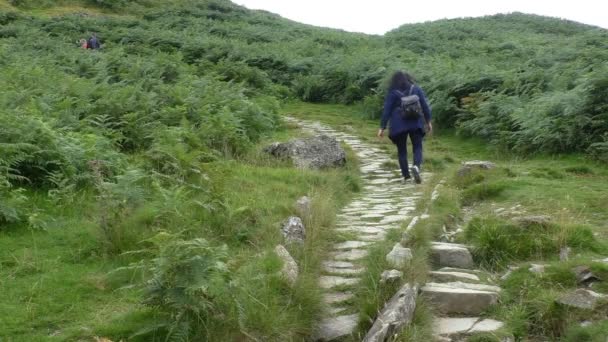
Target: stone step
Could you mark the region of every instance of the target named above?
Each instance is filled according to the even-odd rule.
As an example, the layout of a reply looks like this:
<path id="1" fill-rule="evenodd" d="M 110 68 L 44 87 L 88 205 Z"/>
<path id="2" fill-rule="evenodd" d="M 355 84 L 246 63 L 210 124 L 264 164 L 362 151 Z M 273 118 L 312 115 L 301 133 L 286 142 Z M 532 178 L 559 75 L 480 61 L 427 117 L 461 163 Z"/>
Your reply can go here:
<path id="1" fill-rule="evenodd" d="M 342 286 L 352 286 L 358 283 L 361 280 L 358 278 L 348 278 L 337 276 L 321 276 L 319 279 L 319 286 L 324 289 L 331 289 L 335 287 Z"/>
<path id="2" fill-rule="evenodd" d="M 352 250 L 343 251 L 339 251 L 330 253 L 330 256 L 334 259 L 340 261 L 354 261 L 359 260 L 364 258 L 368 255 L 368 251 L 364 249 L 350 249 Z"/>
<path id="3" fill-rule="evenodd" d="M 460 318 L 436 318 L 433 323 L 433 334 L 445 341 L 461 341 L 463 336 L 465 336 L 484 332 L 489 333 L 494 332 L 500 329 L 504 326 L 503 322 L 498 321 L 491 319 L 485 319 L 477 317 L 464 317 Z"/>
<path id="4" fill-rule="evenodd" d="M 385 239 L 386 235 L 386 233 L 382 232 L 383 233 L 373 234 L 360 234 L 358 235 L 358 239 L 365 241 L 373 242 L 382 241 Z"/>
<path id="5" fill-rule="evenodd" d="M 443 272 L 454 272 L 467 273 L 477 275 L 482 275 L 486 273 L 486 272 L 480 270 L 474 269 L 467 269 L 451 267 L 443 267 L 438 270 L 438 271 Z"/>
<path id="6" fill-rule="evenodd" d="M 323 302 L 328 305 L 331 304 L 335 304 L 344 302 L 354 298 L 354 294 L 351 292 L 332 292 L 330 293 L 325 293 L 323 296 Z"/>
<path id="7" fill-rule="evenodd" d="M 324 272 L 329 274 L 338 275 L 342 275 L 346 276 L 353 275 L 357 275 L 363 273 L 365 269 L 360 267 L 358 268 L 337 268 L 328 266 L 324 266 L 323 269 Z"/>
<path id="8" fill-rule="evenodd" d="M 340 243 L 334 245 L 333 248 L 339 250 L 346 249 L 350 249 L 364 247 L 368 246 L 372 243 L 369 242 L 359 241 L 348 241 Z"/>
<path id="9" fill-rule="evenodd" d="M 464 245 L 451 243 L 433 242 L 431 245 L 431 257 L 434 264 L 441 267 L 453 267 L 469 269 L 474 267 L 472 256 L 468 248 Z"/>
<path id="10" fill-rule="evenodd" d="M 350 335 L 354 332 L 358 322 L 358 317 L 357 313 L 352 315 L 344 315 L 336 317 L 329 317 L 323 320 L 318 327 L 315 338 L 316 341 L 331 341 L 343 337 Z"/>
<path id="11" fill-rule="evenodd" d="M 453 282 L 457 281 L 479 283 L 480 279 L 477 275 L 468 273 L 460 272 L 432 271 L 428 273 L 433 281 L 438 282 Z"/>
<path id="12" fill-rule="evenodd" d="M 433 303 L 439 312 L 446 314 L 455 314 L 478 315 L 490 307 L 498 302 L 500 288 L 492 285 L 474 284 L 458 282 L 451 282 L 449 283 L 427 283 L 421 290 L 423 295 Z"/>

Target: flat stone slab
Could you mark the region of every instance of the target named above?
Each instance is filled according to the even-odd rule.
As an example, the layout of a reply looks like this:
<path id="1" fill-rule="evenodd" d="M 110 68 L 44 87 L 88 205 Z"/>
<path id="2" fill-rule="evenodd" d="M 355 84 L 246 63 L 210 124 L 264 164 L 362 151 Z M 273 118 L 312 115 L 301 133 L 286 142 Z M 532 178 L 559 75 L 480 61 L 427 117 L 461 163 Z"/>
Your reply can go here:
<path id="1" fill-rule="evenodd" d="M 383 218 L 380 222 L 380 224 L 387 224 L 400 222 L 404 221 L 409 217 L 405 215 L 391 215 Z"/>
<path id="2" fill-rule="evenodd" d="M 355 268 L 356 266 L 352 263 L 344 261 L 324 261 L 323 264 L 324 267 L 339 268 Z"/>
<path id="3" fill-rule="evenodd" d="M 357 275 L 363 273 L 365 269 L 360 267 L 356 268 L 338 268 L 326 266 L 323 266 L 323 271 L 330 274 L 343 275 Z"/>
<path id="4" fill-rule="evenodd" d="M 433 333 L 442 337 L 448 337 L 456 335 L 469 334 L 484 332 L 493 332 L 498 330 L 504 326 L 503 322 L 498 321 L 491 319 L 483 319 L 476 317 L 468 317 L 464 318 L 435 318 L 433 325 Z"/>
<path id="5" fill-rule="evenodd" d="M 352 227 L 342 228 L 337 228 L 334 230 L 338 231 L 359 232 L 365 234 L 374 234 L 383 233 L 384 229 L 376 227 L 355 226 L 350 226 Z"/>
<path id="6" fill-rule="evenodd" d="M 347 308 L 345 307 L 337 307 L 331 306 L 327 308 L 326 309 L 326 313 L 330 316 L 335 316 L 347 310 Z"/>
<path id="7" fill-rule="evenodd" d="M 329 289 L 340 286 L 350 286 L 354 285 L 358 283 L 360 279 L 358 278 L 347 278 L 336 276 L 321 276 L 319 279 L 319 286 L 325 289 Z"/>
<path id="8" fill-rule="evenodd" d="M 336 260 L 341 260 L 352 261 L 359 260 L 367 256 L 369 252 L 367 250 L 359 249 L 352 249 L 347 251 L 341 252 L 337 252 L 331 253 L 332 257 Z"/>
<path id="9" fill-rule="evenodd" d="M 431 247 L 431 256 L 434 263 L 440 266 L 463 268 L 473 268 L 474 265 L 471 253 L 465 245 L 449 243 L 432 242 Z"/>
<path id="10" fill-rule="evenodd" d="M 478 284 L 471 284 L 459 282 L 454 282 L 450 283 L 428 283 L 421 289 L 424 296 L 432 302 L 440 312 L 447 314 L 455 314 L 478 315 L 490 307 L 498 302 L 500 288 L 495 286 Z"/>
<path id="11" fill-rule="evenodd" d="M 358 319 L 357 313 L 352 315 L 346 315 L 335 317 L 331 317 L 324 319 L 318 327 L 315 340 L 322 341 L 330 341 L 338 338 L 347 336 L 353 333 L 357 325 Z"/>
<path id="12" fill-rule="evenodd" d="M 467 269 L 451 267 L 443 267 L 438 270 L 438 271 L 443 272 L 454 272 L 467 273 L 476 275 L 480 275 L 484 274 L 484 272 L 480 270 L 472 269 Z"/>
<path id="13" fill-rule="evenodd" d="M 381 233 L 377 234 L 362 234 L 358 236 L 359 239 L 365 241 L 373 242 L 382 241 L 385 239 L 386 234 L 384 233 Z"/>
<path id="14" fill-rule="evenodd" d="M 323 296 L 323 302 L 326 304 L 334 304 L 344 302 L 354 298 L 354 294 L 351 292 L 334 292 L 330 293 L 325 293 Z"/>
<path id="15" fill-rule="evenodd" d="M 452 282 L 456 281 L 469 282 L 480 282 L 480 278 L 476 275 L 468 273 L 458 272 L 450 272 L 432 271 L 428 273 L 434 281 L 439 282 Z"/>
<path id="16" fill-rule="evenodd" d="M 342 249 L 349 249 L 365 247 L 371 244 L 370 242 L 356 241 L 347 241 L 345 242 L 336 244 L 332 247 L 335 249 L 341 250 Z"/>

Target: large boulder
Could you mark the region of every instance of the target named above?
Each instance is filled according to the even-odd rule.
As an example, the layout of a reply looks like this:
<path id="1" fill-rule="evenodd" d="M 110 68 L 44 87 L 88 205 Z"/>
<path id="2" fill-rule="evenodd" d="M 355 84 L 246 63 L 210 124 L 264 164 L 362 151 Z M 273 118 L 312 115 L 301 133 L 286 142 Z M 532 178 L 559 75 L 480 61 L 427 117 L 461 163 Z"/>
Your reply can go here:
<path id="1" fill-rule="evenodd" d="M 286 242 L 290 243 L 294 243 L 303 244 L 305 240 L 306 233 L 304 224 L 300 218 L 295 216 L 291 216 L 284 222 L 281 231 L 284 237 Z"/>
<path id="2" fill-rule="evenodd" d="M 277 245 L 275 248 L 275 252 L 279 257 L 282 260 L 283 264 L 282 268 L 280 272 L 283 278 L 292 286 L 294 285 L 298 277 L 299 272 L 297 263 L 295 261 L 285 247 L 281 245 Z"/>
<path id="3" fill-rule="evenodd" d="M 406 284 L 391 298 L 380 313 L 369 331 L 363 339 L 364 342 L 382 342 L 387 341 L 402 330 L 406 326 L 410 324 L 414 316 L 414 312 L 416 307 L 416 300 L 419 288 L 415 285 Z"/>
<path id="4" fill-rule="evenodd" d="M 346 161 L 346 153 L 337 140 L 332 137 L 324 135 L 305 138 L 295 139 L 285 143 L 274 143 L 263 150 L 276 157 L 286 159 L 290 159 L 297 168 L 318 169 L 344 166 Z"/>

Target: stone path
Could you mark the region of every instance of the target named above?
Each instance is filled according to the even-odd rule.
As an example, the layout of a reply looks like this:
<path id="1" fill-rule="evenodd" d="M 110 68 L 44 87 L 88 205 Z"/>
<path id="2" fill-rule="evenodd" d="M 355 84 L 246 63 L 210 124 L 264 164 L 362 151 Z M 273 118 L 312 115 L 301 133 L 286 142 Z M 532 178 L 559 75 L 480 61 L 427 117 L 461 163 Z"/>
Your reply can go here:
<path id="1" fill-rule="evenodd" d="M 347 304 L 353 297 L 352 289 L 360 280 L 360 274 L 365 271 L 360 261 L 368 255 L 367 248 L 377 241 L 384 240 L 388 230 L 400 228 L 402 222 L 410 217 L 421 194 L 414 184 L 410 183 L 403 184 L 399 170 L 386 170 L 383 164 L 394 160 L 385 151 L 365 143 L 353 135 L 336 131 L 327 126 L 314 122 L 305 122 L 293 119 L 287 119 L 291 122 L 297 123 L 304 130 L 314 134 L 326 134 L 349 145 L 360 159 L 360 170 L 363 175 L 363 190 L 359 197 L 343 208 L 337 217 L 336 231 L 345 233 L 353 239 L 333 245 L 333 250 L 323 264 L 323 273 L 318 282 L 324 292 L 325 316 L 318 329 L 317 340 L 328 341 L 351 335 L 357 326 L 358 314 L 350 312 Z M 428 179 L 430 174 L 422 174 L 423 178 Z"/>
<path id="2" fill-rule="evenodd" d="M 467 337 L 482 332 L 495 332 L 504 326 L 503 322 L 479 317 L 485 310 L 498 303 L 501 289 L 489 283 L 490 275 L 480 270 L 475 269 L 475 265 L 468 247 L 460 244 L 441 242 L 431 242 L 430 260 L 436 270 L 430 272 L 429 277 L 430 281 L 421 288 L 422 295 L 426 297 L 433 305 L 439 316 L 434 319 L 433 332 L 438 341 L 466 341 Z M 433 192 L 431 199 L 433 201 L 439 197 L 442 185 L 441 181 Z M 413 223 L 407 230 L 412 229 L 418 219 L 414 218 Z"/>

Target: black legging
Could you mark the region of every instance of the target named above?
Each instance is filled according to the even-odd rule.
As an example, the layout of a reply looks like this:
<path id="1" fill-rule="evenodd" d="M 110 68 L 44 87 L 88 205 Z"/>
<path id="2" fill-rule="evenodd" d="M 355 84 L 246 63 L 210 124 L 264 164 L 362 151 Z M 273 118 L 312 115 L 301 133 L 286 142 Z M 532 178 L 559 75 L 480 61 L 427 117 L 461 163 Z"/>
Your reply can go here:
<path id="1" fill-rule="evenodd" d="M 407 154 L 407 138 L 409 135 L 413 148 L 414 159 L 413 164 L 419 168 L 420 168 L 422 162 L 423 154 L 423 143 L 422 143 L 424 135 L 420 129 L 415 130 L 403 132 L 392 138 L 393 143 L 397 146 L 399 163 L 403 177 L 410 177 L 409 170 Z"/>

